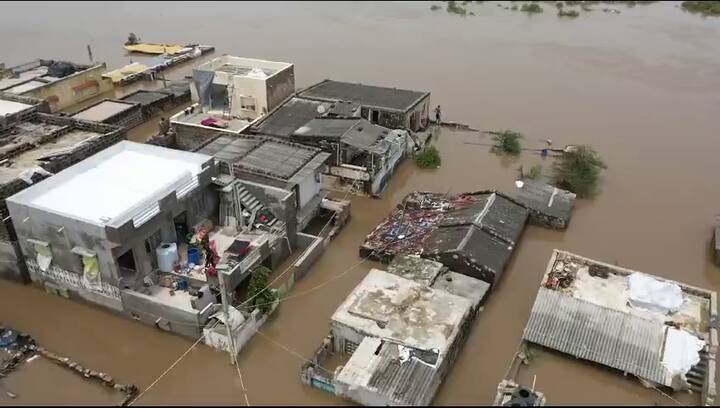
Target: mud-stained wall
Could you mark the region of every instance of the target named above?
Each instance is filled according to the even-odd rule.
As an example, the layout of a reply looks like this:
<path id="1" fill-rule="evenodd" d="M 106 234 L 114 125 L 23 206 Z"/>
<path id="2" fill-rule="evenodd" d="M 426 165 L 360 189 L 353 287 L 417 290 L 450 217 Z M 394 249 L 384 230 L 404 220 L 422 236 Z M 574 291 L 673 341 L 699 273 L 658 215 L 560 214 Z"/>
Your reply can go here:
<path id="1" fill-rule="evenodd" d="M 258 113 L 265 115 L 280 105 L 284 100 L 292 95 L 295 91 L 294 65 L 277 73 L 266 81 L 267 93 L 267 111 Z"/>

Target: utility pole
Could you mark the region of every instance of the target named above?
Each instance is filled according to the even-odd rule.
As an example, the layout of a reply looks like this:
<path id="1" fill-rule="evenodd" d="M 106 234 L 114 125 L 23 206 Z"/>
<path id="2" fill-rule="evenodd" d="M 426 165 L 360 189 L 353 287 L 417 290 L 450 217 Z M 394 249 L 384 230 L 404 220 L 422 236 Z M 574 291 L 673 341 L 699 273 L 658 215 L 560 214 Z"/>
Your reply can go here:
<path id="1" fill-rule="evenodd" d="M 93 62 L 93 56 L 90 44 L 87 45 L 87 50 L 90 62 Z"/>
<path id="2" fill-rule="evenodd" d="M 221 297 L 223 312 L 225 319 L 225 323 L 228 339 L 228 344 L 229 348 L 230 358 L 231 365 L 237 365 L 236 356 L 237 356 L 231 325 L 229 313 L 229 308 L 223 271 L 218 271 L 217 275 L 218 277 L 221 294 Z"/>

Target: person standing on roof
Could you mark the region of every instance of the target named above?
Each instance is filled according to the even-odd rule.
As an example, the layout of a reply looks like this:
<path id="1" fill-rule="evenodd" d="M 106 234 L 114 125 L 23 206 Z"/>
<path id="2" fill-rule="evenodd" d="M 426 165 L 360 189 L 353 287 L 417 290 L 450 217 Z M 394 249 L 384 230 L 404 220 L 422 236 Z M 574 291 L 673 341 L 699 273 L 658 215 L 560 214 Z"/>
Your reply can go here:
<path id="1" fill-rule="evenodd" d="M 163 135 L 167 134 L 170 129 L 170 125 L 168 121 L 163 117 L 161 117 L 159 125 L 160 134 Z"/>
<path id="2" fill-rule="evenodd" d="M 435 119 L 437 125 L 441 124 L 441 108 L 439 104 L 435 109 L 434 111 L 435 113 Z"/>

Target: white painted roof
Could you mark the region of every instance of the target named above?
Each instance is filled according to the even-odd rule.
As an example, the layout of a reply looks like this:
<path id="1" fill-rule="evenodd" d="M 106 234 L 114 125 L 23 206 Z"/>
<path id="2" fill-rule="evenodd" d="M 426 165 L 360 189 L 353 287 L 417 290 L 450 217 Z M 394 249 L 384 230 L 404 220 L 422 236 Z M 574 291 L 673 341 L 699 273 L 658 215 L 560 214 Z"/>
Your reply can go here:
<path id="1" fill-rule="evenodd" d="M 27 104 L 6 100 L 0 99 L 0 116 L 4 116 L 16 113 L 32 107 L 32 106 Z"/>
<path id="2" fill-rule="evenodd" d="M 141 223 L 135 218 L 157 205 L 158 201 L 172 191 L 187 193 L 187 187 L 197 182 L 197 176 L 202 170 L 202 165 L 209 160 L 210 156 L 180 151 L 127 141 L 123 141 L 19 193 L 12 198 L 28 205 L 62 214 L 75 219 L 102 225 L 114 225 L 121 224 L 132 218 L 136 227 Z"/>
<path id="3" fill-rule="evenodd" d="M 376 269 L 372 269 L 365 278 L 353 291 L 332 316 L 333 321 L 350 327 L 367 335 L 389 340 L 404 345 L 423 350 L 436 350 L 440 355 L 444 355 L 462 323 L 470 310 L 472 303 L 469 299 L 454 295 L 442 290 L 430 288 L 405 278 Z"/>

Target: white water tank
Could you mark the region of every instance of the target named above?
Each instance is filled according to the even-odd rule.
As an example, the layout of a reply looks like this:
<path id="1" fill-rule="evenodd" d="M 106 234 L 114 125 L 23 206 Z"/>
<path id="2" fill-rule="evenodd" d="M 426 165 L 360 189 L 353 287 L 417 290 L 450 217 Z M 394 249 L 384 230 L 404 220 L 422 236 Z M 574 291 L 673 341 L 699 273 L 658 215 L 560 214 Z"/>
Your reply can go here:
<path id="1" fill-rule="evenodd" d="M 163 243 L 156 249 L 157 259 L 158 268 L 163 272 L 173 272 L 175 264 L 179 261 L 178 249 L 176 243 Z"/>

